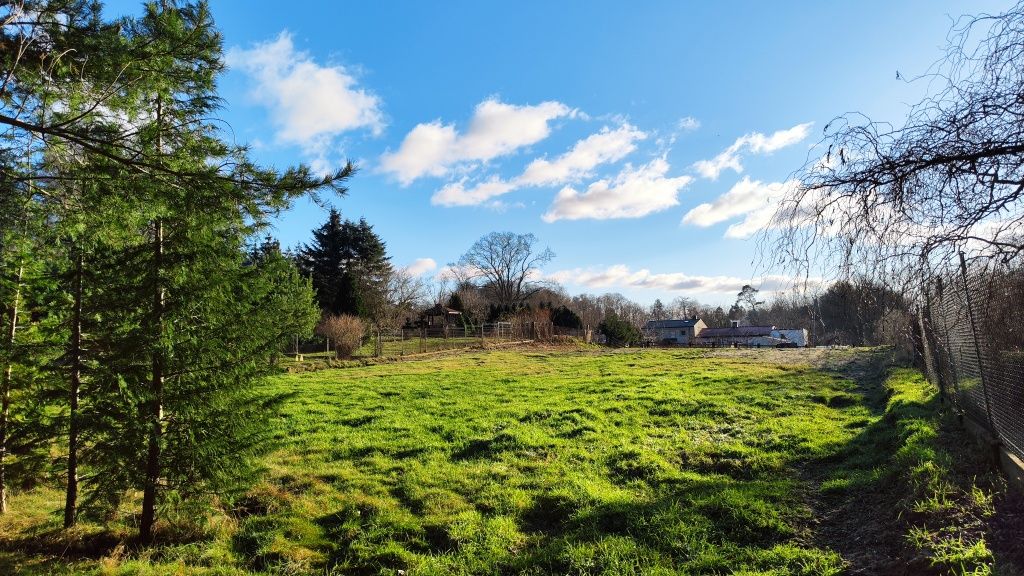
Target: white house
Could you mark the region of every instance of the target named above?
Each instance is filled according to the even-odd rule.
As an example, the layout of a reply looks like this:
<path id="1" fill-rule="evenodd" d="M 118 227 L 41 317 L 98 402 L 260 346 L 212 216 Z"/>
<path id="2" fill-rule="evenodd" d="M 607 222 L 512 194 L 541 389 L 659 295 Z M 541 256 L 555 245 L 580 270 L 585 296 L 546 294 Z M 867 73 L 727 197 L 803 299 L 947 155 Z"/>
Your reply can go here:
<path id="1" fill-rule="evenodd" d="M 730 346 L 734 345 L 764 347 L 805 347 L 809 345 L 808 329 L 796 329 L 778 328 L 772 325 L 754 326 L 740 326 L 739 321 L 733 320 L 728 328 L 709 328 L 701 319 L 692 318 L 683 320 L 648 321 L 643 330 L 645 339 L 649 342 L 658 344 Z"/>
<path id="2" fill-rule="evenodd" d="M 657 343 L 681 344 L 686 345 L 694 341 L 697 337 L 707 326 L 701 319 L 692 318 L 681 320 L 670 320 L 648 321 L 645 325 L 643 330 L 645 339 Z"/>
<path id="3" fill-rule="evenodd" d="M 700 332 L 697 337 L 699 343 L 726 346 L 737 345 L 763 347 L 806 347 L 809 341 L 807 329 L 781 329 L 772 325 L 754 326 L 740 326 L 738 321 L 732 319 L 730 327 L 724 328 L 708 328 Z"/>

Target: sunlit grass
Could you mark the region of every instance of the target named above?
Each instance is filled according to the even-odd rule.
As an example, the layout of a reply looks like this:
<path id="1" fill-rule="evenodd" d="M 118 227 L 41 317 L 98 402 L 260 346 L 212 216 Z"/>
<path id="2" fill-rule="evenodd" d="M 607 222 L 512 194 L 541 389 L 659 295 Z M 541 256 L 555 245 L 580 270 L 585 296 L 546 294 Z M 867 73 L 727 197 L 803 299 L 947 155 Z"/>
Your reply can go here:
<path id="1" fill-rule="evenodd" d="M 870 427 L 884 424 L 884 413 L 918 406 L 928 397 L 927 383 L 909 379 L 880 407 L 860 384 L 822 366 L 821 354 L 811 351 L 717 352 L 681 350 L 529 350 L 472 352 L 427 360 L 283 375 L 266 384 L 274 392 L 290 395 L 279 420 L 278 448 L 267 458 L 267 477 L 241 500 L 199 522 L 197 533 L 143 553 L 113 548 L 98 560 L 44 561 L 31 554 L 0 556 L 0 564 L 47 574 L 52 569 L 116 573 L 451 574 L 839 574 L 845 565 L 839 554 L 816 543 L 806 469 L 841 458 L 820 488 L 839 494 L 890 479 L 883 463 L 851 450 Z M 924 511 L 944 509 L 942 457 L 929 448 L 934 431 L 923 414 L 891 430 L 905 444 L 892 447 L 896 463 L 906 468 L 914 505 Z M 55 530 L 60 493 L 44 490 L 16 496 L 12 506 L 33 512 L 0 520 L 0 535 L 9 540 L 36 531 Z M 965 542 L 962 557 L 984 558 L 976 542 Z M 855 352 L 838 352 L 829 357 L 832 364 L 854 358 Z"/>

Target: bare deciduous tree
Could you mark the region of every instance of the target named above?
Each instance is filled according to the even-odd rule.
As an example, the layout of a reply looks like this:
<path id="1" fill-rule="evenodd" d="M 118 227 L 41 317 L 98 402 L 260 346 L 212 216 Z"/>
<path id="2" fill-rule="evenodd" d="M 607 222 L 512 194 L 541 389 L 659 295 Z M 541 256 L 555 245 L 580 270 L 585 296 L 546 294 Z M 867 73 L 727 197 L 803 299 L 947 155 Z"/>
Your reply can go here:
<path id="1" fill-rule="evenodd" d="M 596 295 L 588 294 L 581 294 L 576 296 L 572 297 L 569 307 L 580 317 L 582 322 L 585 327 L 596 327 L 604 318 L 604 310 Z"/>
<path id="2" fill-rule="evenodd" d="M 423 279 L 404 268 L 390 270 L 380 287 L 379 292 L 371 295 L 367 298 L 367 306 L 374 338 L 375 350 L 375 357 L 383 354 L 382 333 L 397 330 L 402 324 L 407 316 L 424 300 L 425 288 Z"/>
<path id="3" fill-rule="evenodd" d="M 463 313 L 469 317 L 473 322 L 480 323 L 486 322 L 489 303 L 479 288 L 469 283 L 463 283 L 458 286 L 454 292 L 458 296 L 463 308 Z"/>
<path id="4" fill-rule="evenodd" d="M 538 250 L 536 237 L 532 234 L 517 234 L 510 232 L 492 232 L 479 239 L 459 260 L 457 267 L 464 272 L 467 278 L 478 283 L 490 294 L 492 301 L 501 306 L 514 306 L 520 304 L 541 287 L 533 277 L 540 267 L 554 258 L 554 253 L 549 249 Z M 455 269 L 456 265 L 449 267 Z"/>
<path id="5" fill-rule="evenodd" d="M 697 309 L 699 304 L 694 298 L 683 296 L 678 296 L 671 301 L 667 308 L 667 313 L 669 317 L 677 319 L 687 318 L 697 313 Z"/>
<path id="6" fill-rule="evenodd" d="M 1024 2 L 999 15 L 983 15 L 961 19 L 951 31 L 945 56 L 917 81 L 928 81 L 931 95 L 912 107 L 904 125 L 900 129 L 854 114 L 843 116 L 826 125 L 824 138 L 797 177 L 800 182 L 781 203 L 772 226 L 782 232 L 766 234 L 774 264 L 795 266 L 805 273 L 821 265 L 836 266 L 843 275 L 859 273 L 892 281 L 912 280 L 928 263 L 946 259 L 960 251 L 1009 259 L 1024 251 L 1024 97 Z"/>

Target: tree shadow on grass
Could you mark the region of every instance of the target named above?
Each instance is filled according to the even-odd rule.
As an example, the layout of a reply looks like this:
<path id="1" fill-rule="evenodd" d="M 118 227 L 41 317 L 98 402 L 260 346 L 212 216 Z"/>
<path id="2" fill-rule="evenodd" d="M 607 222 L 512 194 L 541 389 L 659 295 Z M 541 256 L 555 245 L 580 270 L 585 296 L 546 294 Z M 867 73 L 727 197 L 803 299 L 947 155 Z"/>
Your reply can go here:
<path id="1" fill-rule="evenodd" d="M 512 571 L 541 566 L 553 573 L 614 573 L 625 564 L 636 568 L 622 573 L 640 573 L 658 567 L 688 573 L 726 573 L 742 568 L 750 570 L 780 570 L 799 574 L 802 566 L 839 564 L 828 551 L 802 548 L 796 543 L 799 520 L 791 505 L 792 482 L 783 478 L 751 480 L 739 480 L 717 475 L 656 481 L 657 495 L 647 500 L 584 502 L 565 495 L 544 494 L 521 517 L 522 528 L 537 536 L 534 546 L 524 551 L 511 565 Z M 774 551 L 790 544 L 789 556 Z"/>
<path id="2" fill-rule="evenodd" d="M 849 574 L 895 575 L 914 574 L 945 574 L 994 563 L 1002 574 L 1024 574 L 1024 548 L 1020 544 L 1020 534 L 1024 533 L 1024 497 L 1008 492 L 987 451 L 975 443 L 952 415 L 945 411 L 938 394 L 930 393 L 918 397 L 897 395 L 880 380 L 873 377 L 859 387 L 865 403 L 879 416 L 837 452 L 801 465 L 801 474 L 812 487 L 810 503 L 818 520 L 812 542 L 836 550 L 849 562 Z M 948 559 L 941 558 L 942 541 L 957 545 L 985 541 L 992 557 L 950 549 Z M 897 378 L 918 378 L 901 386 L 923 386 L 920 376 L 907 372 Z M 936 546 L 921 543 L 926 532 Z M 992 494 L 988 504 L 981 495 Z M 891 365 L 881 364 L 888 375 Z"/>
<path id="3" fill-rule="evenodd" d="M 32 573 L 47 574 L 57 572 L 67 563 L 79 560 L 97 560 L 109 556 L 120 546 L 126 545 L 124 540 L 109 532 L 105 531 L 84 534 L 71 532 L 58 528 L 53 528 L 14 538 L 0 540 L 0 573 L 10 574 L 21 573 Z M 16 571 L 14 566 L 20 566 Z M 22 572 L 23 567 L 27 572 Z"/>
<path id="4" fill-rule="evenodd" d="M 209 535 L 158 522 L 155 538 L 156 545 L 143 545 L 134 533 L 126 533 L 122 530 L 83 523 L 71 529 L 63 529 L 54 521 L 27 533 L 20 534 L 16 537 L 0 539 L 0 574 L 77 574 L 79 570 L 76 565 L 94 566 L 95 562 L 105 559 L 117 561 L 134 558 L 144 555 L 154 561 L 159 561 L 168 550 L 210 540 Z"/>

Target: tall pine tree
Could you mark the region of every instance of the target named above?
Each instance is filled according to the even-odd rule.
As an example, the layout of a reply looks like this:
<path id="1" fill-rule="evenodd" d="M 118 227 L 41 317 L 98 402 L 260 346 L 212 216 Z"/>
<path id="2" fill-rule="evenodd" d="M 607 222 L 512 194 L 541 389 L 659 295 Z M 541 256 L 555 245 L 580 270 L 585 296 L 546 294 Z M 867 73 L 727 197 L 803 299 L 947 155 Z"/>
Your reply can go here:
<path id="1" fill-rule="evenodd" d="M 108 510 L 142 492 L 141 538 L 153 539 L 159 502 L 209 493 L 227 494 L 253 476 L 256 455 L 268 447 L 268 418 L 274 399 L 261 394 L 257 380 L 274 369 L 271 361 L 291 335 L 309 333 L 317 314 L 310 285 L 282 255 L 270 252 L 254 259 L 245 247 L 272 215 L 324 187 L 344 194 L 343 184 L 355 169 L 350 165 L 328 176 L 316 176 L 304 165 L 281 172 L 254 165 L 244 148 L 231 148 L 218 138 L 216 80 L 223 67 L 221 41 L 206 4 L 164 0 L 146 5 L 144 17 L 104 22 L 98 2 L 39 0 L 25 4 L 24 23 L 0 28 L 0 44 L 26 49 L 0 52 L 0 66 L 10 80 L 0 106 L 0 296 L 4 316 L 0 358 L 6 376 L 0 384 L 0 501 L 13 471 L 21 484 L 30 479 L 23 466 L 59 449 L 67 449 L 65 525 L 78 516 L 80 479 L 87 511 Z"/>
<path id="2" fill-rule="evenodd" d="M 310 277 L 321 309 L 329 314 L 348 314 L 366 317 L 370 314 L 373 299 L 381 297 L 392 270 L 390 259 L 386 253 L 386 246 L 364 218 L 357 222 L 342 220 L 339 211 L 332 209 L 325 224 L 313 231 L 313 242 L 300 250 L 298 259 L 301 270 Z"/>

